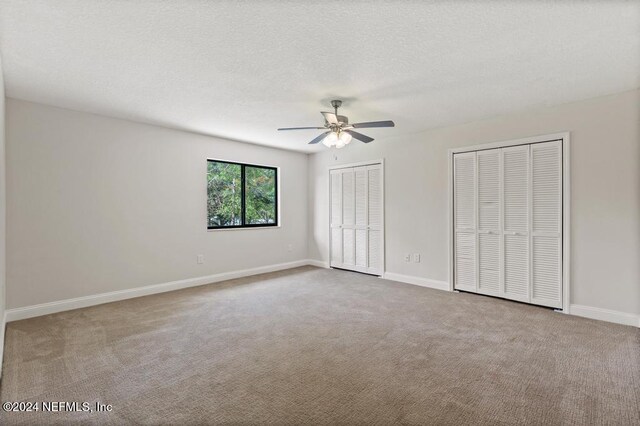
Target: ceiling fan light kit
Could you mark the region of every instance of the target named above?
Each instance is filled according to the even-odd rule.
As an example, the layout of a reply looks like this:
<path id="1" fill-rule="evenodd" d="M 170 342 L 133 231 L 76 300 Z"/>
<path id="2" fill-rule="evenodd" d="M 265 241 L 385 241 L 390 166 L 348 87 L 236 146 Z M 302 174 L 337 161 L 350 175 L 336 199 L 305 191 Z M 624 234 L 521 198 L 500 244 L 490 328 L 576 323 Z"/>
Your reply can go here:
<path id="1" fill-rule="evenodd" d="M 340 131 L 339 134 L 332 132 L 322 140 L 323 145 L 329 147 L 335 147 L 339 149 L 342 148 L 350 143 L 352 139 L 351 135 L 345 131 Z"/>
<path id="2" fill-rule="evenodd" d="M 366 122 L 349 124 L 348 117 L 338 114 L 338 109 L 342 104 L 342 100 L 332 100 L 330 105 L 334 108 L 334 112 L 321 112 L 325 119 L 324 127 L 305 127 L 283 128 L 278 128 L 279 131 L 287 130 L 321 129 L 327 131 L 310 141 L 309 144 L 316 144 L 321 142 L 328 148 L 334 147 L 338 149 L 342 148 L 349 144 L 353 138 L 360 140 L 361 142 L 368 143 L 374 140 L 374 139 L 351 129 L 362 128 L 391 127 L 395 126 L 394 122 L 389 120 L 385 121 Z"/>

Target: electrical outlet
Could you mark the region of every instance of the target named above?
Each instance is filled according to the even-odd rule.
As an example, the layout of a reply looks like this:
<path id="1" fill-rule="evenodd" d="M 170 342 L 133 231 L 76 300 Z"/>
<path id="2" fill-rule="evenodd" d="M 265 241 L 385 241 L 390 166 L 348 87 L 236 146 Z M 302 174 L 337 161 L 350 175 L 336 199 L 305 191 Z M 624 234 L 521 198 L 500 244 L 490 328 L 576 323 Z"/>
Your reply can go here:
<path id="1" fill-rule="evenodd" d="M 419 253 L 415 253 L 413 256 L 413 261 L 416 263 L 420 263 L 420 255 Z"/>
<path id="2" fill-rule="evenodd" d="M 203 264 L 204 262 L 204 255 L 200 254 L 198 255 L 197 256 L 197 264 Z"/>
<path id="3" fill-rule="evenodd" d="M 405 262 L 411 262 L 411 254 L 406 254 L 405 257 Z"/>

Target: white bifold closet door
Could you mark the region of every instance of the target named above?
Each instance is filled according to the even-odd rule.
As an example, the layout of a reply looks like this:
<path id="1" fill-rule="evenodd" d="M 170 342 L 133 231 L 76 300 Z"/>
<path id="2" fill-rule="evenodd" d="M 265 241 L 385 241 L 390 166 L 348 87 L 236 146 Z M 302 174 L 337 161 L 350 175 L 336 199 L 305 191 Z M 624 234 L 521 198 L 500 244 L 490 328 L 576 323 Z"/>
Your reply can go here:
<path id="1" fill-rule="evenodd" d="M 548 142 L 454 154 L 454 288 L 557 308 L 562 308 L 562 141 Z"/>
<path id="2" fill-rule="evenodd" d="M 477 291 L 483 294 L 501 296 L 501 255 L 501 246 L 500 241 L 501 237 L 500 214 L 501 187 L 500 172 L 500 150 L 488 150 L 477 152 L 478 198 L 477 210 L 478 214 L 477 239 L 478 243 L 478 276 Z"/>
<path id="3" fill-rule="evenodd" d="M 455 251 L 455 268 L 456 288 L 469 291 L 476 291 L 477 287 L 476 260 L 476 217 L 475 213 L 476 195 L 476 152 L 458 154 L 454 156 L 454 203 L 455 239 L 454 243 Z"/>
<path id="4" fill-rule="evenodd" d="M 532 264 L 531 273 L 531 303 L 562 308 L 562 191 L 563 186 L 562 177 L 562 146 L 560 141 L 549 142 L 531 145 L 530 157 L 531 165 L 531 260 Z"/>
<path id="5" fill-rule="evenodd" d="M 502 155 L 503 217 L 502 238 L 504 270 L 503 276 L 504 296 L 508 298 L 525 302 L 529 302 L 529 171 L 529 145 L 501 148 Z"/>
<path id="6" fill-rule="evenodd" d="M 330 176 L 331 225 L 330 266 L 378 275 L 382 274 L 382 207 L 382 173 L 380 164 L 332 170 Z"/>

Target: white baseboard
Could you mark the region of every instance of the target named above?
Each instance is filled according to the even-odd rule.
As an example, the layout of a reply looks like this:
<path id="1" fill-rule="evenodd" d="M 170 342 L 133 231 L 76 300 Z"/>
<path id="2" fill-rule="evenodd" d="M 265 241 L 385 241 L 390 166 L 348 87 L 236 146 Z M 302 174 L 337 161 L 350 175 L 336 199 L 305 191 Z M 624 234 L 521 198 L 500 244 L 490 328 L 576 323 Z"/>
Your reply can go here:
<path id="1" fill-rule="evenodd" d="M 309 259 L 308 261 L 308 265 L 323 268 L 330 268 L 330 266 L 329 262 L 321 261 L 322 260 Z"/>
<path id="2" fill-rule="evenodd" d="M 569 308 L 569 313 L 572 315 L 610 322 L 638 327 L 640 327 L 640 315 L 610 310 L 601 308 L 571 304 Z"/>
<path id="3" fill-rule="evenodd" d="M 404 275 L 395 273 L 386 272 L 383 276 L 384 279 L 406 283 L 420 286 L 435 289 L 449 291 L 449 283 L 447 282 L 429 279 L 413 276 Z"/>
<path id="4" fill-rule="evenodd" d="M 571 304 L 569 308 L 569 314 L 582 317 L 638 327 L 640 327 L 640 315 L 587 306 Z M 394 273 L 385 273 L 383 278 L 386 279 L 436 289 L 448 291 L 450 286 L 447 282 L 422 278 Z"/>
<path id="5" fill-rule="evenodd" d="M 328 262 L 311 259 L 297 261 L 211 275 L 111 292 L 87 296 L 6 310 L 0 326 L 0 339 L 4 334 L 5 323 L 65 311 L 133 298 L 219 282 L 233 279 L 309 265 L 324 268 L 329 268 Z M 587 318 L 640 327 L 640 315 L 587 306 L 571 304 L 570 309 L 570 314 Z M 448 291 L 450 286 L 447 282 L 388 272 L 382 277 L 386 279 L 440 290 Z M 2 356 L 2 345 L 0 349 L 0 361 Z M 2 372 L 0 364 L 0 377 Z"/>
<path id="6" fill-rule="evenodd" d="M 265 273 L 277 271 L 314 264 L 309 259 L 297 261 L 217 274 L 134 288 L 57 301 L 7 310 L 5 314 L 7 322 L 15 321 L 54 313 L 92 306 L 122 300 L 203 285 Z"/>

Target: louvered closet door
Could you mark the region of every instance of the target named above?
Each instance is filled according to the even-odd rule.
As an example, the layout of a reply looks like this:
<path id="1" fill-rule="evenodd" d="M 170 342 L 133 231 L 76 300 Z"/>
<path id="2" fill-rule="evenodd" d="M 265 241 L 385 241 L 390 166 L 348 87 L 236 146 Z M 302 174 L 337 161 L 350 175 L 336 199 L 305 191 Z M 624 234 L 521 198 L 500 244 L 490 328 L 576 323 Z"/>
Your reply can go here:
<path id="1" fill-rule="evenodd" d="M 331 208 L 331 223 L 330 266 L 378 275 L 382 274 L 383 266 L 383 234 L 382 167 L 379 163 L 375 165 L 332 170 L 330 174 Z"/>
<path id="2" fill-rule="evenodd" d="M 503 295 L 511 299 L 528 302 L 530 298 L 529 263 L 529 145 L 501 148 L 502 156 L 503 196 L 503 230 L 502 234 L 503 240 Z"/>
<path id="3" fill-rule="evenodd" d="M 361 168 L 354 168 L 355 190 L 355 251 L 355 265 L 359 270 L 367 268 L 367 200 L 367 169 Z"/>
<path id="4" fill-rule="evenodd" d="M 383 271 L 383 201 L 382 197 L 383 191 L 383 183 L 382 166 L 379 164 L 370 166 L 366 166 L 367 186 L 366 190 L 367 194 L 366 211 L 367 209 L 367 268 L 366 272 L 377 275 L 381 275 Z"/>
<path id="5" fill-rule="evenodd" d="M 531 170 L 532 192 L 531 227 L 532 231 L 531 244 L 531 302 L 537 304 L 558 308 L 562 308 L 562 149 L 561 140 L 531 145 Z"/>
<path id="6" fill-rule="evenodd" d="M 339 170 L 332 170 L 330 173 L 330 234 L 330 266 L 341 267 L 342 265 L 342 249 L 343 245 L 342 232 L 342 172 Z"/>
<path id="7" fill-rule="evenodd" d="M 342 266 L 348 268 L 353 268 L 355 265 L 355 176 L 354 169 L 341 169 L 342 175 L 342 255 L 343 257 Z"/>
<path id="8" fill-rule="evenodd" d="M 454 270 L 454 287 L 459 290 L 476 291 L 477 287 L 476 236 L 476 152 L 454 154 L 454 225 L 455 229 L 454 248 L 455 261 Z"/>
<path id="9" fill-rule="evenodd" d="M 501 158 L 499 148 L 477 152 L 477 203 L 477 212 L 478 218 L 477 235 L 478 253 L 477 257 L 478 263 L 478 293 L 496 296 L 501 296 L 501 278 L 500 241 L 501 237 L 500 214 L 501 187 L 500 172 L 500 162 Z"/>

